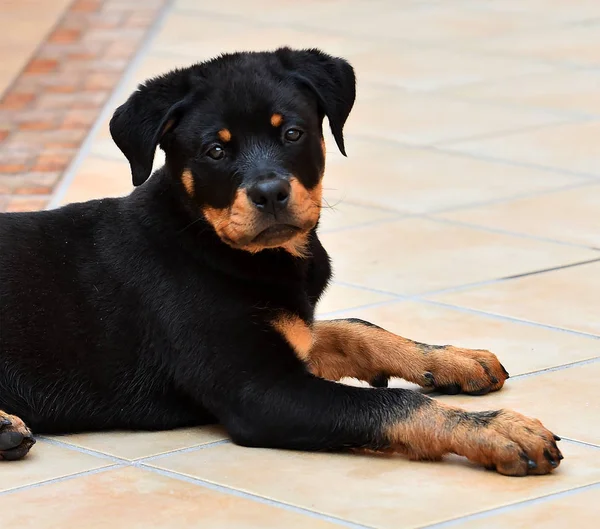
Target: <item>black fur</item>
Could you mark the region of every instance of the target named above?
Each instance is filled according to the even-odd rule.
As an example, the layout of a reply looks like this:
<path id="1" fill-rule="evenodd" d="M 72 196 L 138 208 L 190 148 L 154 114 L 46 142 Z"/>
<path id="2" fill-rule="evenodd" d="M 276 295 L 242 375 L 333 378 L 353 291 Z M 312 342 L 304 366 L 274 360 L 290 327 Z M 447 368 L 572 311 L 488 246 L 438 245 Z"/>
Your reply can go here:
<path id="1" fill-rule="evenodd" d="M 310 324 L 316 304 L 330 277 L 329 259 L 314 230 L 310 233 L 308 258 L 298 258 L 281 249 L 267 249 L 254 254 L 225 245 L 199 211 L 204 207 L 228 207 L 237 189 L 251 183 L 261 171 L 286 171 L 297 176 L 307 190 L 315 185 L 324 167 L 321 122 L 326 114 L 339 148 L 344 151 L 342 129 L 354 101 L 354 76 L 349 63 L 314 50 L 298 51 L 282 49 L 272 53 L 237 53 L 170 73 L 144 84 L 116 111 L 110 125 L 113 138 L 129 160 L 136 189 L 130 196 L 69 205 L 54 211 L 0 214 L 0 409 L 22 418 L 35 432 L 67 432 L 113 428 L 162 429 L 220 421 L 236 442 L 248 445 L 320 450 L 357 446 L 376 448 L 386 446 L 385 428 L 429 401 L 419 393 L 396 389 L 378 391 L 341 385 L 314 377 L 270 322 L 282 310 L 295 314 Z M 269 124 L 268 117 L 277 110 L 303 127 L 306 137 L 295 145 L 283 145 L 279 131 Z M 234 138 L 222 164 L 204 156 L 219 128 L 231 128 Z M 147 181 L 158 144 L 166 151 L 166 165 Z M 197 192 L 194 198 L 186 194 L 179 176 L 190 167 Z"/>

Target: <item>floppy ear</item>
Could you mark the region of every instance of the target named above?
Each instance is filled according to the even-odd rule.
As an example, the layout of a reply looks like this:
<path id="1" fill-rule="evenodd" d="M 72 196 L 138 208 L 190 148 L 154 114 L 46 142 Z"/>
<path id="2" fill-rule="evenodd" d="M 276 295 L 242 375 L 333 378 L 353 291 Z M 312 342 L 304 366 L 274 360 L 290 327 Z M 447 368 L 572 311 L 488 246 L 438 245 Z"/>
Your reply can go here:
<path id="1" fill-rule="evenodd" d="M 147 180 L 151 172 L 156 148 L 166 132 L 174 128 L 191 100 L 190 96 L 192 84 L 190 72 L 186 70 L 175 70 L 165 75 L 150 80 L 140 85 L 124 104 L 117 108 L 110 122 L 110 132 L 113 140 L 129 161 L 134 185 L 139 186 Z"/>
<path id="2" fill-rule="evenodd" d="M 328 118 L 331 130 L 337 145 L 342 154 L 346 155 L 343 136 L 343 128 L 355 101 L 355 78 L 354 71 L 350 64 L 343 59 L 326 54 L 317 49 L 295 50 L 288 48 L 281 48 L 276 52 L 285 68 L 291 71 L 292 77 L 312 90 L 317 97 L 320 109 Z"/>

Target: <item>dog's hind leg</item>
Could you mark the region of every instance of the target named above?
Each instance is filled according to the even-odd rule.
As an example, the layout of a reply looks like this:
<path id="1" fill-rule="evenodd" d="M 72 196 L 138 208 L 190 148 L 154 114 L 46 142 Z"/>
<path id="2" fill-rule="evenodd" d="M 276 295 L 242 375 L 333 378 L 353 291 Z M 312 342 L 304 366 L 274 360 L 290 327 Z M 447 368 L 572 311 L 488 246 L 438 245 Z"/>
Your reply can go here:
<path id="1" fill-rule="evenodd" d="M 0 409 L 0 460 L 17 460 L 25 457 L 31 448 L 35 443 L 32 433 L 22 420 L 17 416 L 8 414 Z"/>

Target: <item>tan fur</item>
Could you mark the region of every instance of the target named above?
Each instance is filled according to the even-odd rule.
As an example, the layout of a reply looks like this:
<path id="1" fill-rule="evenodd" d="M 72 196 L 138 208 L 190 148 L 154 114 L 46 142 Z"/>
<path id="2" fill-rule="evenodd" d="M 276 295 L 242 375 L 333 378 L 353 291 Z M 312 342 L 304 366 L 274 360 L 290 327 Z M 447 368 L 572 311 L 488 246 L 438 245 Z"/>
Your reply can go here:
<path id="1" fill-rule="evenodd" d="M 282 115 L 278 113 L 274 113 L 271 117 L 270 122 L 273 127 L 278 127 L 282 124 L 283 120 L 283 116 Z"/>
<path id="2" fill-rule="evenodd" d="M 291 314 L 284 314 L 272 321 L 273 327 L 283 335 L 286 340 L 292 347 L 300 359 L 306 359 L 312 346 L 313 338 L 312 332 L 310 328 L 302 319 L 295 315 Z"/>
<path id="3" fill-rule="evenodd" d="M 429 373 L 433 376 L 437 386 L 458 384 L 463 391 L 476 391 L 491 386 L 492 391 L 502 387 L 507 377 L 497 357 L 488 351 L 463 349 L 450 346 L 430 346 L 412 341 L 379 328 L 346 321 L 319 321 L 314 324 L 315 342 L 309 356 L 308 365 L 312 372 L 320 377 L 335 380 L 345 377 L 351 377 L 369 381 L 382 374 L 392 377 L 398 377 L 423 386 L 428 386 L 432 382 L 424 374 Z M 482 364 L 489 370 L 487 374 Z"/>
<path id="4" fill-rule="evenodd" d="M 554 469 L 546 457 L 545 450 L 558 462 L 562 457 L 553 440 L 553 434 L 544 427 L 539 420 L 526 417 L 513 411 L 503 410 L 487 424 L 482 424 L 469 418 L 468 412 L 433 400 L 430 405 L 417 409 L 408 420 L 399 421 L 385 431 L 390 443 L 389 451 L 403 454 L 414 460 L 438 460 L 448 453 L 455 453 L 487 467 L 494 467 L 498 472 L 508 475 L 545 474 Z M 535 464 L 536 469 L 528 469 L 527 460 L 521 456 L 525 451 Z"/>
<path id="5" fill-rule="evenodd" d="M 206 219 L 211 223 L 219 237 L 227 243 L 233 246 L 237 246 L 239 242 L 247 233 L 251 233 L 254 226 L 256 213 L 244 189 L 238 189 L 232 204 L 227 208 L 218 209 L 210 207 L 203 208 L 203 213 Z"/>
<path id="6" fill-rule="evenodd" d="M 203 208 L 203 213 L 206 219 L 210 222 L 221 239 L 228 244 L 236 248 L 255 253 L 270 247 L 254 243 L 243 243 L 244 239 L 256 234 L 260 214 L 252 204 L 244 189 L 238 189 L 230 207 L 219 209 L 208 207 Z M 322 183 L 320 183 L 309 191 L 293 176 L 290 180 L 291 194 L 288 206 L 290 213 L 304 229 L 292 238 L 279 246 L 296 257 L 307 257 L 309 232 L 316 224 L 320 215 L 321 207 Z"/>
<path id="7" fill-rule="evenodd" d="M 195 192 L 195 188 L 194 181 L 191 171 L 189 169 L 185 169 L 182 174 L 181 179 L 185 189 L 187 193 L 190 197 L 194 197 Z"/>
<path id="8" fill-rule="evenodd" d="M 226 143 L 230 141 L 232 137 L 231 133 L 228 129 L 224 128 L 224 129 L 219 130 L 217 135 L 222 142 Z"/>

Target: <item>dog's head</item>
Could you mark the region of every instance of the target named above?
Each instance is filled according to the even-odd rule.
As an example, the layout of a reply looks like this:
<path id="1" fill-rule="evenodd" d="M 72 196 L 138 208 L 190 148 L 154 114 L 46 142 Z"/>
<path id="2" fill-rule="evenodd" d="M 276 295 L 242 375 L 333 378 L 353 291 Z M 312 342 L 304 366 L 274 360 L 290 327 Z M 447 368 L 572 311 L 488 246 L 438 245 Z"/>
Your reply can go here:
<path id="1" fill-rule="evenodd" d="M 167 172 L 180 188 L 184 200 L 189 201 L 214 229 L 222 241 L 235 248 L 255 252 L 268 248 L 283 247 L 295 255 L 302 255 L 309 233 L 319 220 L 325 155 L 322 122 L 326 115 L 339 150 L 344 154 L 343 127 L 355 100 L 355 78 L 351 66 L 342 59 L 332 57 L 317 50 L 294 50 L 282 48 L 272 52 L 227 54 L 213 60 L 175 71 L 146 82 L 115 112 L 110 124 L 111 136 L 130 162 L 134 186 L 142 185 L 150 177 L 156 146 L 165 150 Z"/>

